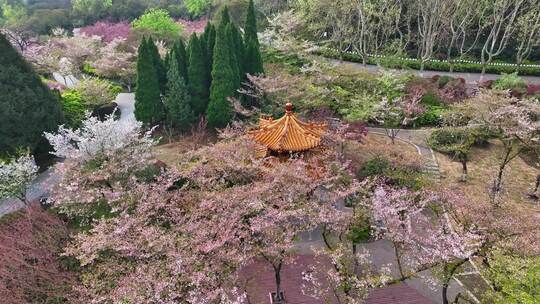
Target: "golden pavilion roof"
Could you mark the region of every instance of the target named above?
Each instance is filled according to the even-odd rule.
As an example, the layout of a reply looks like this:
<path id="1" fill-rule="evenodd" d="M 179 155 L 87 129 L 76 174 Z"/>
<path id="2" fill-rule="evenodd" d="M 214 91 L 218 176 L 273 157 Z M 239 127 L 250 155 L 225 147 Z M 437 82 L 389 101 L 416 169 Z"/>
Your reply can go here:
<path id="1" fill-rule="evenodd" d="M 258 143 L 264 146 L 269 150 L 280 153 L 285 152 L 302 152 L 319 146 L 321 142 L 321 137 L 327 128 L 327 124 L 306 123 L 298 119 L 293 112 L 293 105 L 290 103 L 286 103 L 286 113 L 282 118 L 275 120 L 271 117 L 267 118 L 263 117 L 260 118 L 260 129 L 249 132 L 253 139 Z"/>

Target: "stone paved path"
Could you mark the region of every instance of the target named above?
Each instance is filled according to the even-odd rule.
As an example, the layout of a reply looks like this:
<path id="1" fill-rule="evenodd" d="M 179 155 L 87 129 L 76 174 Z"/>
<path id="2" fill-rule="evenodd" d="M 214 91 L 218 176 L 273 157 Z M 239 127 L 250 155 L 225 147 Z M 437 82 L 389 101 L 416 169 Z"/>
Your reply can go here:
<path id="1" fill-rule="evenodd" d="M 465 79 L 466 82 L 472 84 L 477 84 L 478 82 L 490 80 L 496 80 L 502 76 L 498 74 L 487 74 L 481 75 L 480 73 L 442 72 L 444 71 L 424 71 L 422 72 L 418 70 L 392 70 L 395 71 L 407 71 L 413 73 L 422 77 L 430 78 L 436 75 L 445 76 L 449 76 L 457 78 L 459 77 Z M 329 62 L 346 66 L 361 70 L 366 70 L 375 73 L 379 72 L 385 68 L 375 65 L 364 65 L 360 63 L 341 61 L 336 59 L 332 59 L 316 56 L 318 58 Z M 530 83 L 540 83 L 540 76 L 519 76 Z"/>
<path id="2" fill-rule="evenodd" d="M 135 108 L 135 94 L 133 93 L 119 93 L 114 101 L 118 106 L 119 110 L 121 111 L 121 115 L 120 119 L 121 121 L 134 120 L 135 118 L 134 112 Z"/>

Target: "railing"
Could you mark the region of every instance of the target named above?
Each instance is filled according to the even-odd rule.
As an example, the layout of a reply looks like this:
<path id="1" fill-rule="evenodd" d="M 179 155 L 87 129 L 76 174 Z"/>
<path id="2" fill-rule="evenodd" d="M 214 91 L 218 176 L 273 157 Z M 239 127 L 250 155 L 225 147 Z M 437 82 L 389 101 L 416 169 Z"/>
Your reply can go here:
<path id="1" fill-rule="evenodd" d="M 486 63 L 486 65 L 491 66 L 502 66 L 521 67 L 525 67 L 540 68 L 540 64 L 525 64 L 517 65 L 519 64 L 509 63 L 492 62 L 490 63 Z M 369 57 L 373 58 L 394 59 L 406 61 L 415 61 L 420 62 L 420 60 L 415 58 L 402 57 L 388 56 L 376 54 L 365 54 Z M 472 64 L 483 65 L 482 62 L 477 61 L 456 59 L 457 60 L 443 60 L 431 59 L 426 62 L 454 63 L 467 63 Z M 337 49 L 333 48 L 325 47 L 321 47 L 319 48 L 324 49 L 339 53 L 351 54 L 361 56 L 361 54 L 355 51 L 341 51 Z"/>

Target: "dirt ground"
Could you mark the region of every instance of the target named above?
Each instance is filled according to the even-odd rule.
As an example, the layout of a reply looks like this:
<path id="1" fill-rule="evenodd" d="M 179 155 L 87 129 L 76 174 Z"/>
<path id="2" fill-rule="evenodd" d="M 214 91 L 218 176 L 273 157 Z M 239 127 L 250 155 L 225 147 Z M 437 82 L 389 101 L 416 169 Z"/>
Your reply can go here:
<path id="1" fill-rule="evenodd" d="M 444 187 L 460 190 L 472 199 L 479 201 L 484 201 L 489 200 L 488 189 L 498 173 L 499 160 L 502 155 L 503 151 L 502 143 L 496 140 L 492 140 L 488 145 L 481 147 L 474 147 L 470 154 L 470 159 L 468 163 L 468 181 L 464 183 L 460 181 L 462 170 L 461 164 L 457 161 L 452 160 L 449 156 L 439 153 L 436 155 L 439 162 L 442 177 L 441 182 Z M 527 195 L 533 187 L 538 170 L 530 166 L 521 157 L 517 157 L 510 162 L 503 177 L 503 190 L 502 197 L 504 202 L 521 204 L 523 208 L 530 208 L 540 211 L 540 205 L 536 202 L 532 201 Z"/>

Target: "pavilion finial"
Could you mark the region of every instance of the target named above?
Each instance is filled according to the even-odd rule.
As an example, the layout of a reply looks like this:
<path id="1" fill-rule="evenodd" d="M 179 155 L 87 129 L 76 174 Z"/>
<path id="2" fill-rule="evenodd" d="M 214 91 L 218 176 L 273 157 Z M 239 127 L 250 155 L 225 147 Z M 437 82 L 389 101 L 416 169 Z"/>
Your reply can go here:
<path id="1" fill-rule="evenodd" d="M 293 104 L 289 102 L 285 104 L 286 113 L 288 114 L 292 113 L 293 109 Z"/>

